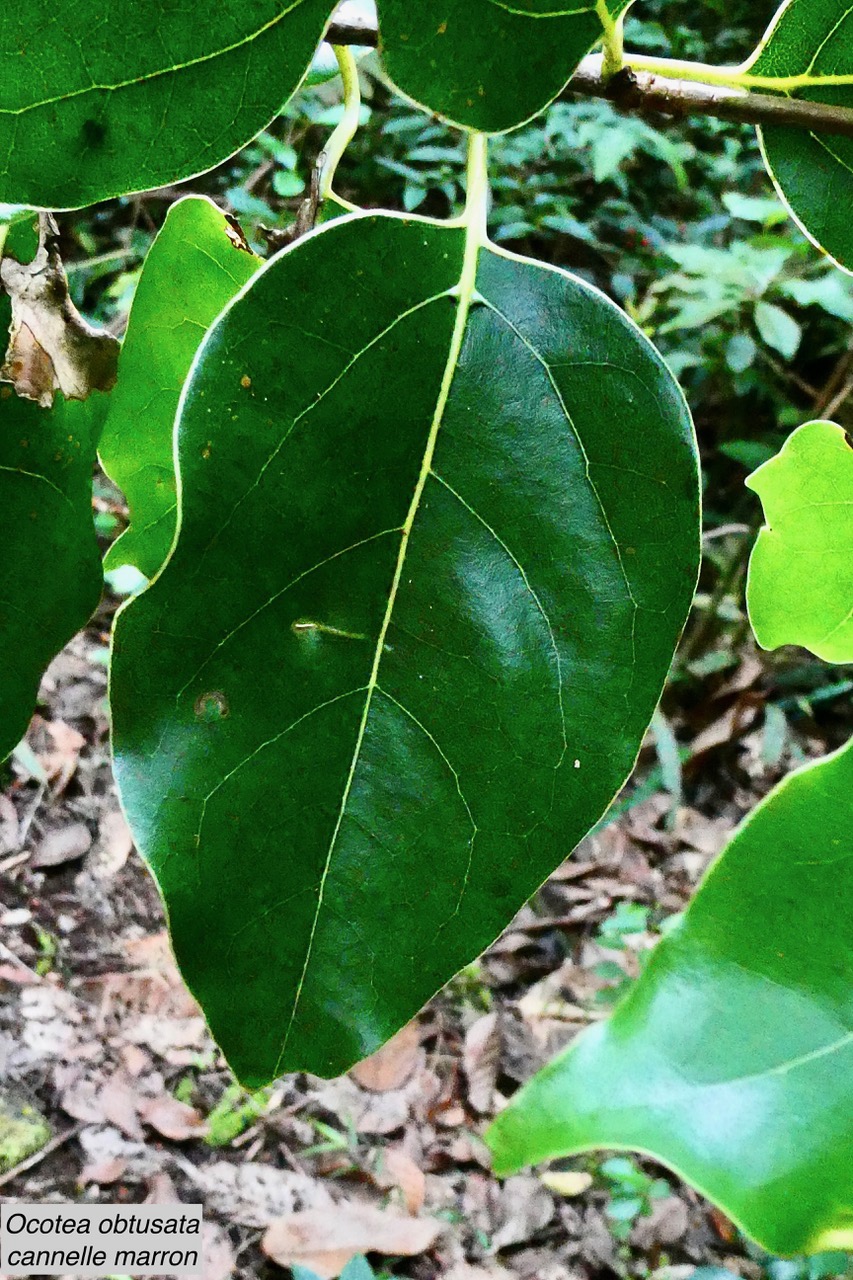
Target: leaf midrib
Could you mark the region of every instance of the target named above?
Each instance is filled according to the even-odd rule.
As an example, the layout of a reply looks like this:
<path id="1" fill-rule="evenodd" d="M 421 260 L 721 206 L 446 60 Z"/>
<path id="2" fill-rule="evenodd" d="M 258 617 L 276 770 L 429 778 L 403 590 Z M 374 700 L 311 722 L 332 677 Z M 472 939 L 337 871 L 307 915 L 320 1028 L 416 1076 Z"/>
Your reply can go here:
<path id="1" fill-rule="evenodd" d="M 304 960 L 274 1075 L 279 1075 L 299 1009 L 324 903 L 326 884 L 354 782 L 369 721 L 374 694 L 377 689 L 382 658 L 405 565 L 411 535 L 425 489 L 431 473 L 434 454 L 461 354 L 470 313 L 476 292 L 477 271 L 482 242 L 476 227 L 469 225 L 466 229 L 466 240 L 461 275 L 456 291 L 457 311 L 446 363 L 413 497 L 402 528 L 399 552 L 385 612 L 376 645 L 366 692 L 363 712 L 336 822 L 321 875 L 316 904 Z"/>

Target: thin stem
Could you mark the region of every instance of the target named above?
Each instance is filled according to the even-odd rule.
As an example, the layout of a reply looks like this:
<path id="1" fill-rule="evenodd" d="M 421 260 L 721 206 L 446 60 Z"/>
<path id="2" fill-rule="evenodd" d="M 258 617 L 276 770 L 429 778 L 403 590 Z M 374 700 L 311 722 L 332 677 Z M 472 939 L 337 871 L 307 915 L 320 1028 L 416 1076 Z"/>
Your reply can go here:
<path id="1" fill-rule="evenodd" d="M 569 93 L 608 98 L 621 111 L 633 114 L 661 113 L 676 118 L 708 116 L 745 124 L 794 127 L 820 134 L 853 137 L 853 110 L 795 97 L 765 94 L 695 81 L 672 79 L 642 71 L 632 72 L 630 78 L 607 78 L 603 73 L 603 56 L 599 54 L 584 58 L 567 88 Z"/>
<path id="2" fill-rule="evenodd" d="M 625 61 L 624 46 L 624 13 L 614 19 L 609 10 L 607 0 L 597 0 L 596 11 L 604 29 L 603 50 L 603 75 L 608 79 L 616 75 L 623 69 Z"/>
<path id="3" fill-rule="evenodd" d="M 620 109 L 629 113 L 660 112 L 676 117 L 707 116 L 762 126 L 775 125 L 808 130 L 818 134 L 853 137 L 853 109 L 785 96 L 804 87 L 853 87 L 853 74 L 835 76 L 806 74 L 790 77 L 761 76 L 751 72 L 762 49 L 740 66 L 725 67 L 631 54 L 623 57 L 622 66 L 635 72 L 635 83 L 623 82 L 604 69 L 604 56 L 592 55 L 583 60 L 568 87 L 569 92 L 611 98 Z M 374 24 L 331 24 L 326 36 L 333 45 L 378 45 L 378 32 Z M 607 20 L 614 21 L 607 10 Z M 457 226 L 463 219 L 454 219 Z"/>
<path id="4" fill-rule="evenodd" d="M 488 139 L 485 134 L 474 132 L 470 135 L 468 146 L 466 203 L 464 218 L 465 225 L 473 232 L 468 240 L 475 240 L 477 249 L 487 241 L 489 194 L 488 161 Z"/>
<path id="5" fill-rule="evenodd" d="M 466 177 L 466 201 L 464 211 L 457 216 L 444 220 L 440 220 L 440 225 L 458 228 L 476 228 L 479 238 L 479 244 L 485 243 L 488 238 L 487 233 L 490 189 L 488 175 L 488 136 L 477 132 L 471 132 L 468 137 Z"/>
<path id="6" fill-rule="evenodd" d="M 830 75 L 805 73 L 788 77 L 754 74 L 748 70 L 749 63 L 733 67 L 720 67 L 698 62 L 630 54 L 625 57 L 625 64 L 633 70 L 662 76 L 672 79 L 743 90 L 758 89 L 786 93 L 805 88 L 853 86 L 853 74 Z"/>
<path id="7" fill-rule="evenodd" d="M 361 94 L 356 59 L 350 47 L 335 45 L 334 50 L 342 77 L 344 96 L 344 112 L 341 120 L 329 139 L 321 159 L 322 174 L 320 184 L 320 200 L 324 201 L 330 198 L 349 211 L 359 211 L 357 206 L 337 195 L 332 189 L 340 160 L 356 135 L 360 123 L 361 105 Z"/>

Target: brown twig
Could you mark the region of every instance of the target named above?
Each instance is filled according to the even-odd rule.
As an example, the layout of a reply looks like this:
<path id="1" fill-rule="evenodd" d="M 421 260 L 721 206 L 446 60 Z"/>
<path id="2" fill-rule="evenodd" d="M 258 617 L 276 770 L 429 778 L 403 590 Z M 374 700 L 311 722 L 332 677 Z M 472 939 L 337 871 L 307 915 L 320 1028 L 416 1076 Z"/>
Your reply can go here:
<path id="1" fill-rule="evenodd" d="M 584 59 L 568 86 L 569 92 L 610 99 L 619 110 L 640 114 L 661 114 L 680 119 L 696 115 L 712 117 L 738 123 L 794 127 L 817 133 L 853 137 L 853 110 L 781 95 L 767 94 L 668 78 L 627 68 L 609 80 L 603 75 L 601 55 L 594 55 Z"/>
<path id="2" fill-rule="evenodd" d="M 814 412 L 818 418 L 831 417 L 846 400 L 851 391 L 851 381 L 853 381 L 853 338 L 846 349 L 840 356 L 826 384 L 815 401 Z"/>
<path id="3" fill-rule="evenodd" d="M 829 135 L 853 137 L 853 110 L 781 95 L 766 94 L 669 78 L 627 68 L 612 78 L 604 75 L 602 54 L 584 58 L 567 87 L 568 92 L 578 95 L 607 98 L 620 110 L 636 114 L 661 114 L 672 117 L 708 116 L 738 123 L 795 127 Z M 325 37 L 331 44 L 376 47 L 379 41 L 377 28 L 351 19 L 330 24 Z"/>

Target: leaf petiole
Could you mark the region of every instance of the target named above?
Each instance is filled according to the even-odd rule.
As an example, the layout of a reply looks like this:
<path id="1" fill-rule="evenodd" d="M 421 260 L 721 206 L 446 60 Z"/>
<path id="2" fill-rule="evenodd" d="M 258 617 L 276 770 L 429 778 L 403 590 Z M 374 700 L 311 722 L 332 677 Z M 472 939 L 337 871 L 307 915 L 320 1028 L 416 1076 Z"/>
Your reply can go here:
<path id="1" fill-rule="evenodd" d="M 331 199 L 350 212 L 360 212 L 359 207 L 334 192 L 333 185 L 339 163 L 359 128 L 361 109 L 361 93 L 356 60 L 350 47 L 335 45 L 334 50 L 339 66 L 343 84 L 344 100 L 344 112 L 341 120 L 330 137 L 319 163 L 321 167 L 320 196 L 321 201 Z"/>
<path id="2" fill-rule="evenodd" d="M 778 76 L 751 74 L 750 67 L 754 64 L 752 58 L 745 63 L 734 67 L 721 67 L 698 62 L 630 54 L 624 58 L 624 65 L 633 70 L 672 79 L 743 90 L 760 90 L 783 93 L 789 93 L 808 88 L 853 86 L 853 74 L 840 74 L 832 75 L 803 73 L 791 76 Z"/>
<path id="3" fill-rule="evenodd" d="M 603 46 L 603 73 L 607 79 L 617 75 L 623 68 L 625 64 L 624 39 L 624 13 L 614 18 L 609 11 L 607 0 L 597 0 L 596 7 L 596 12 L 602 24 L 604 33 Z"/>

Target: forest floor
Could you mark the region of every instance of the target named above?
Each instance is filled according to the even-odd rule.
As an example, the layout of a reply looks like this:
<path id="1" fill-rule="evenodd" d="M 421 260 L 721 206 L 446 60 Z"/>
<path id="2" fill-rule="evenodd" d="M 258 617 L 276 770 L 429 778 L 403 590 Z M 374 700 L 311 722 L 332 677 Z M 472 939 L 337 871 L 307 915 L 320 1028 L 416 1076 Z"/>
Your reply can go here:
<path id="1" fill-rule="evenodd" d="M 797 757 L 820 754 L 832 736 L 805 715 L 792 736 L 765 705 L 777 678 L 750 648 L 705 665 L 722 669 L 702 683 L 702 695 L 668 713 L 682 749 L 684 792 L 655 786 L 665 754 L 648 738 L 623 815 L 584 842 L 479 962 L 451 983 L 389 1047 L 346 1077 L 329 1082 L 298 1074 L 251 1098 L 237 1089 L 172 963 L 156 889 L 136 852 L 119 807 L 109 767 L 106 657 L 112 600 L 49 668 L 25 746 L 12 760 L 0 800 L 0 1111 L 23 1122 L 21 1144 L 0 1165 L 0 1197 L 20 1201 L 202 1202 L 206 1219 L 205 1279 L 285 1277 L 290 1261 L 336 1276 L 347 1251 L 369 1254 L 377 1274 L 455 1280 L 582 1280 L 602 1276 L 689 1280 L 697 1267 L 723 1267 L 750 1280 L 766 1275 L 760 1255 L 749 1250 L 728 1221 L 670 1174 L 646 1162 L 607 1161 L 600 1153 L 501 1181 L 492 1177 L 481 1132 L 508 1096 L 558 1048 L 611 1007 L 615 994 L 634 978 L 664 919 L 683 909 L 706 866 L 742 816 Z"/>

